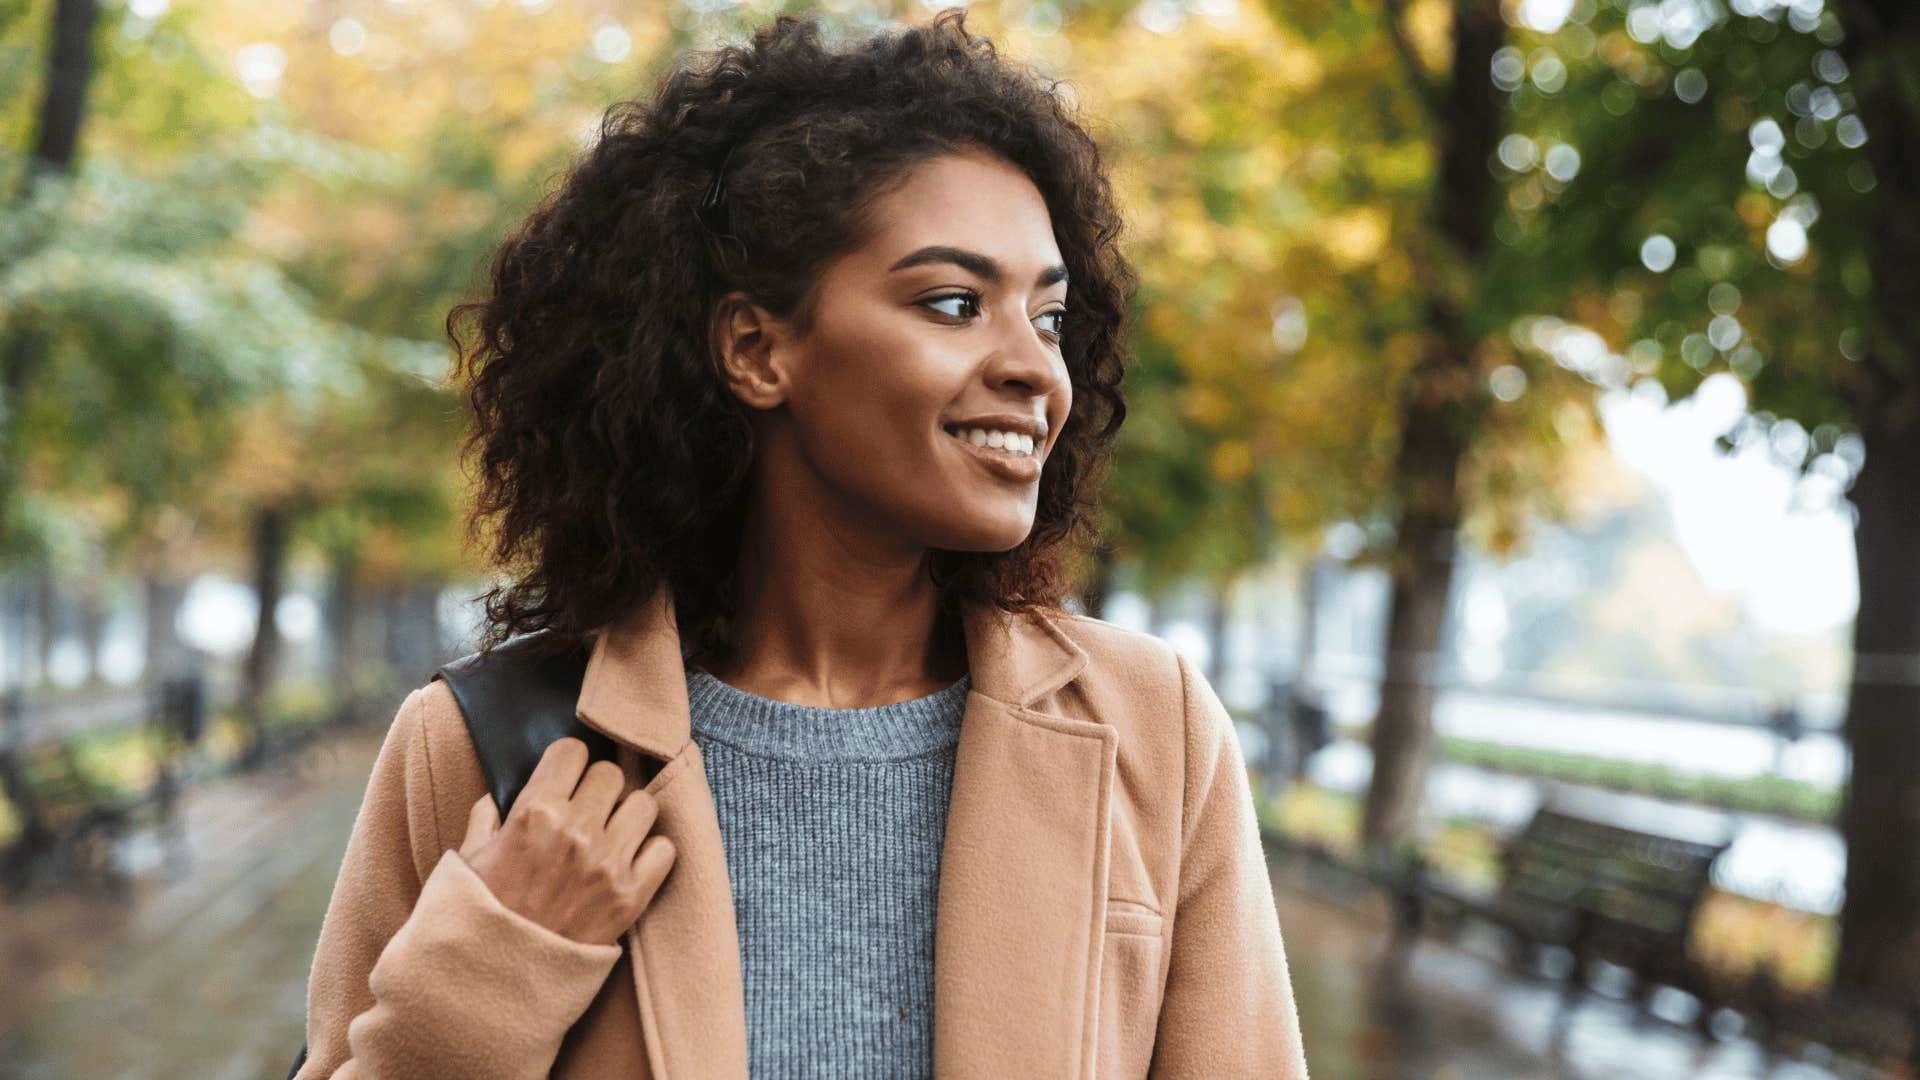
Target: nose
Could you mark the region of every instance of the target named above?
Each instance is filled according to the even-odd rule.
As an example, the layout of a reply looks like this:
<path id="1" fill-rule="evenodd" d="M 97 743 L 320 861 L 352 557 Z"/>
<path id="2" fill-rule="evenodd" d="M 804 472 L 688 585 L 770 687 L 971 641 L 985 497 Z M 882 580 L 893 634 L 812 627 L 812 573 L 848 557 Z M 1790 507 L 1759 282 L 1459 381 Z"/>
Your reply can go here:
<path id="1" fill-rule="evenodd" d="M 1033 396 L 1049 395 L 1067 379 L 1067 372 L 1062 354 L 1045 340 L 1040 330 L 1030 322 L 1021 322 L 1012 326 L 1000 343 L 988 367 L 988 377 L 995 385 L 1012 384 L 1023 387 Z"/>

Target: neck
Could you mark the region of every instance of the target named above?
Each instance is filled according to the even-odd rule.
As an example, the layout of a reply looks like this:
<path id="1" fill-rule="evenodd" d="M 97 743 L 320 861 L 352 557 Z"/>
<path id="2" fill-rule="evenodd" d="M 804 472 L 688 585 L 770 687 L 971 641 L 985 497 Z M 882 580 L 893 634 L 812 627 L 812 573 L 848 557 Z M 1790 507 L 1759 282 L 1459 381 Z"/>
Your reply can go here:
<path id="1" fill-rule="evenodd" d="M 874 707 L 922 696 L 950 685 L 967 672 L 967 659 L 957 617 L 941 617 L 937 592 L 926 572 L 927 550 L 860 551 L 840 542 L 807 543 L 767 528 L 765 516 L 749 511 L 736 569 L 731 654 L 705 666 L 711 674 L 742 690 L 784 702 L 830 708 Z"/>

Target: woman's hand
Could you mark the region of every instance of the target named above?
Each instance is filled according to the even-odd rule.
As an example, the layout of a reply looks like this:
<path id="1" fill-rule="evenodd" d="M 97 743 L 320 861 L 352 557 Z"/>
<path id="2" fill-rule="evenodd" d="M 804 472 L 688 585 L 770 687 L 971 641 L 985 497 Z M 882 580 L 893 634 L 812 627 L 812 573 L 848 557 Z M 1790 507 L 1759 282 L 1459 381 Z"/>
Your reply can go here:
<path id="1" fill-rule="evenodd" d="M 621 798 L 626 782 L 621 768 L 608 760 L 589 763 L 587 744 L 576 737 L 563 737 L 549 745 L 502 825 L 491 794 L 485 794 L 471 807 L 468 831 L 458 851 L 503 905 L 543 926 L 573 940 L 590 944 L 614 944 L 647 907 L 675 860 L 674 846 L 666 836 L 648 836 L 658 808 L 652 796 L 639 788 Z"/>

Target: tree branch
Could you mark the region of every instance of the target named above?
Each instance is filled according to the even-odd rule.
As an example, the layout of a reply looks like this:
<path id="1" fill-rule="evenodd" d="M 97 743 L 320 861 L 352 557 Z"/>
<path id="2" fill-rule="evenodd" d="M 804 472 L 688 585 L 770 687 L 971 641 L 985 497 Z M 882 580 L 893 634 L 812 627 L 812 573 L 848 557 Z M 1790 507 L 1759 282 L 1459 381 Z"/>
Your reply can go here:
<path id="1" fill-rule="evenodd" d="M 1385 30 L 1402 63 L 1406 76 L 1423 108 L 1431 118 L 1438 119 L 1443 115 L 1444 107 L 1439 88 L 1423 67 L 1402 27 L 1405 0 L 1382 0 Z"/>

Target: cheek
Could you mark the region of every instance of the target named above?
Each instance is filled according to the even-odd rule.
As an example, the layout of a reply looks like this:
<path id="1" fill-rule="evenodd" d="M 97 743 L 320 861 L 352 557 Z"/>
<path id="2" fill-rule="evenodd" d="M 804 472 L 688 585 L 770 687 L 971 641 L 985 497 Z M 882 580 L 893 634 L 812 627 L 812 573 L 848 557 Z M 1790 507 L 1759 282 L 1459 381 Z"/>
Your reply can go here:
<path id="1" fill-rule="evenodd" d="M 966 356 L 914 327 L 885 326 L 878 332 L 837 335 L 816 357 L 794 399 L 794 416 L 806 454 L 823 480 L 902 532 L 931 547 L 964 550 L 1004 550 L 1022 542 L 1031 527 L 1037 505 L 1037 485 L 1022 491 L 993 480 L 940 426 L 939 421 L 966 392 L 968 380 L 978 377 Z"/>
<path id="2" fill-rule="evenodd" d="M 921 487 L 941 448 L 934 438 L 948 439 L 937 423 L 960 388 L 951 373 L 958 370 L 956 358 L 944 357 L 910 335 L 898 333 L 838 337 L 817 355 L 793 401 L 793 415 L 809 454 L 838 486 L 868 492 L 911 487 L 919 477 Z"/>
<path id="3" fill-rule="evenodd" d="M 844 440 L 851 454 L 925 455 L 930 449 L 929 432 L 940 434 L 937 421 L 944 411 L 948 392 L 938 381 L 915 372 L 911 363 L 884 363 L 865 357 L 842 364 L 829 380 L 815 390 L 814 412 L 828 421 L 817 425 L 814 435 Z M 821 400 L 820 394 L 831 395 L 831 400 Z"/>

